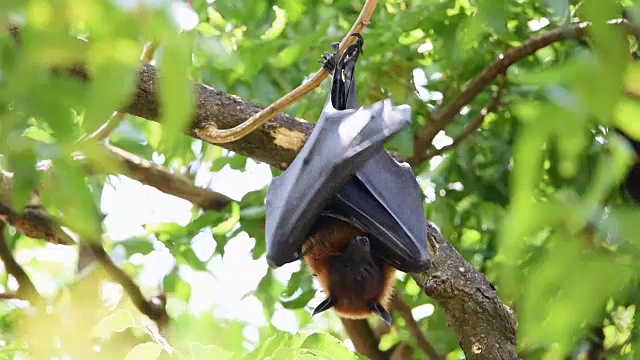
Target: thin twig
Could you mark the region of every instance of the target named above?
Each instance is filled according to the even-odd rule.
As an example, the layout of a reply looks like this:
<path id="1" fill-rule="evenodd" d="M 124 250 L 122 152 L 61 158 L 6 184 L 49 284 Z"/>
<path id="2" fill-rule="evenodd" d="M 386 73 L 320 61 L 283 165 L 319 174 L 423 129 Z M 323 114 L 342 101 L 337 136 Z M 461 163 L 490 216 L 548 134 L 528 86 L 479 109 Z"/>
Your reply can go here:
<path id="1" fill-rule="evenodd" d="M 6 224 L 4 222 L 0 222 L 0 260 L 2 260 L 7 273 L 13 276 L 16 280 L 18 282 L 19 288 L 15 295 L 22 299 L 31 299 L 33 298 L 38 299 L 39 295 L 34 285 L 22 267 L 17 263 L 6 242 L 5 233 Z"/>
<path id="2" fill-rule="evenodd" d="M 128 295 L 135 307 L 141 312 L 157 323 L 159 329 L 163 329 L 168 321 L 168 315 L 166 311 L 166 296 L 161 293 L 154 296 L 149 300 L 146 299 L 138 286 L 127 273 L 114 264 L 102 246 L 102 245 L 96 242 L 93 242 L 88 245 L 92 251 L 94 256 L 104 269 L 114 281 L 120 284 Z"/>
<path id="3" fill-rule="evenodd" d="M 417 323 L 413 317 L 411 309 L 400 293 L 397 293 L 392 300 L 391 306 L 393 310 L 397 311 L 404 320 L 406 328 L 411 337 L 415 340 L 416 344 L 421 351 L 426 355 L 429 360 L 440 360 L 442 359 L 432 344 L 427 339 Z"/>
<path id="4" fill-rule="evenodd" d="M 242 123 L 230 129 L 216 129 L 209 127 L 205 129 L 196 129 L 197 135 L 208 142 L 218 144 L 232 142 L 240 139 L 253 131 L 259 127 L 264 123 L 280 113 L 286 108 L 304 96 L 319 85 L 329 74 L 322 66 L 319 71 L 308 81 L 301 85 Z M 350 35 L 356 32 L 361 32 L 369 21 L 377 5 L 377 0 L 367 0 L 363 7 L 359 16 L 348 33 L 342 41 L 340 45 L 340 53 L 346 49 L 355 39 Z"/>
<path id="5" fill-rule="evenodd" d="M 116 112 L 111 118 L 93 133 L 84 139 L 82 140 L 86 141 L 97 140 L 102 140 L 109 136 L 115 128 L 117 128 L 122 121 L 126 118 L 127 114 L 122 112 Z"/>
<path id="6" fill-rule="evenodd" d="M 141 61 L 144 63 L 149 63 L 151 62 L 156 51 L 159 45 L 160 44 L 156 41 L 152 41 L 148 43 L 145 46 L 141 55 Z"/>
<path id="7" fill-rule="evenodd" d="M 500 104 L 500 98 L 504 89 L 506 81 L 506 76 L 503 74 L 500 78 L 500 83 L 495 93 L 494 93 L 490 104 L 483 108 L 471 124 L 467 125 L 459 135 L 453 139 L 452 143 L 432 152 L 427 153 L 422 161 L 430 159 L 453 149 L 473 133 L 483 124 L 484 120 L 489 113 L 496 111 Z"/>

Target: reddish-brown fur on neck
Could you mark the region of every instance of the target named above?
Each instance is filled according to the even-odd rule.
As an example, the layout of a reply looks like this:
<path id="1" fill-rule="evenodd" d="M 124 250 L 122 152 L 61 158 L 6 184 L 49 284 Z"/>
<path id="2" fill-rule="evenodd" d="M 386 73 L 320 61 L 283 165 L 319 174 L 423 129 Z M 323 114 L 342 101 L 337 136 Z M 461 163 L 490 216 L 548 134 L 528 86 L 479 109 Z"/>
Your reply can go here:
<path id="1" fill-rule="evenodd" d="M 373 314 L 370 308 L 371 302 L 376 302 L 388 309 L 389 300 L 393 292 L 393 280 L 396 269 L 381 260 L 379 267 L 382 273 L 381 284 L 364 284 L 358 289 L 368 288 L 379 289 L 372 298 L 366 298 L 362 291 L 352 287 L 345 288 L 338 284 L 331 284 L 330 275 L 331 266 L 337 257 L 341 255 L 354 237 L 359 236 L 367 236 L 367 234 L 345 222 L 335 219 L 321 219 L 322 223 L 315 228 L 319 229 L 303 245 L 304 258 L 312 273 L 316 275 L 325 294 L 337 300 L 333 308 L 341 317 L 358 319 L 365 318 Z"/>

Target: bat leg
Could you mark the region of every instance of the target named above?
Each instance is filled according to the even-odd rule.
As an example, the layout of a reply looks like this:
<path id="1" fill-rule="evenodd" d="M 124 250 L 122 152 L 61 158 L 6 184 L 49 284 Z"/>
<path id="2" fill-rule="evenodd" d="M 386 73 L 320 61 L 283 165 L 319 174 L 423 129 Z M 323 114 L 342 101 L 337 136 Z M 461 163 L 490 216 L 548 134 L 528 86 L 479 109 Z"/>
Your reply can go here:
<path id="1" fill-rule="evenodd" d="M 328 297 L 319 304 L 314 310 L 312 316 L 314 316 L 331 308 L 335 305 L 335 303 L 332 297 Z"/>
<path id="2" fill-rule="evenodd" d="M 390 314 L 383 306 L 376 302 L 371 306 L 371 310 L 379 316 L 388 326 L 392 326 L 392 318 Z"/>

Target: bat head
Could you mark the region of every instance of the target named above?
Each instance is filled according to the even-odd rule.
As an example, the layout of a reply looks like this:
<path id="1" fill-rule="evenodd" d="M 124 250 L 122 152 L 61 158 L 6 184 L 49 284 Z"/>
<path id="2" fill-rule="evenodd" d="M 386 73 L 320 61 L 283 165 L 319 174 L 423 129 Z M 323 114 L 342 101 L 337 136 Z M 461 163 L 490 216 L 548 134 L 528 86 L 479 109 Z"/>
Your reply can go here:
<path id="1" fill-rule="evenodd" d="M 386 278 L 384 263 L 371 251 L 371 245 L 367 236 L 354 236 L 343 251 L 331 261 L 329 272 L 329 297 L 319 304 L 314 310 L 313 315 L 335 307 L 337 312 L 344 317 L 359 318 L 365 317 L 374 312 L 389 325 L 391 324 L 391 316 L 381 303 L 387 292 L 385 287 L 389 283 Z"/>

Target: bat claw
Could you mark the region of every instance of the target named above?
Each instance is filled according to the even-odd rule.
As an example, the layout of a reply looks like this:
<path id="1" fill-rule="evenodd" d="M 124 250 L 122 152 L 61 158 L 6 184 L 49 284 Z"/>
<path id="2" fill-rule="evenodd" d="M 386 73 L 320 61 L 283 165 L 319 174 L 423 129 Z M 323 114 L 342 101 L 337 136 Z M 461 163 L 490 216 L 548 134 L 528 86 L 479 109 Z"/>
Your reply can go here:
<path id="1" fill-rule="evenodd" d="M 327 52 L 324 52 L 324 53 L 319 61 L 328 72 L 333 73 L 334 70 L 336 66 L 336 62 L 335 57 L 334 55 Z"/>

